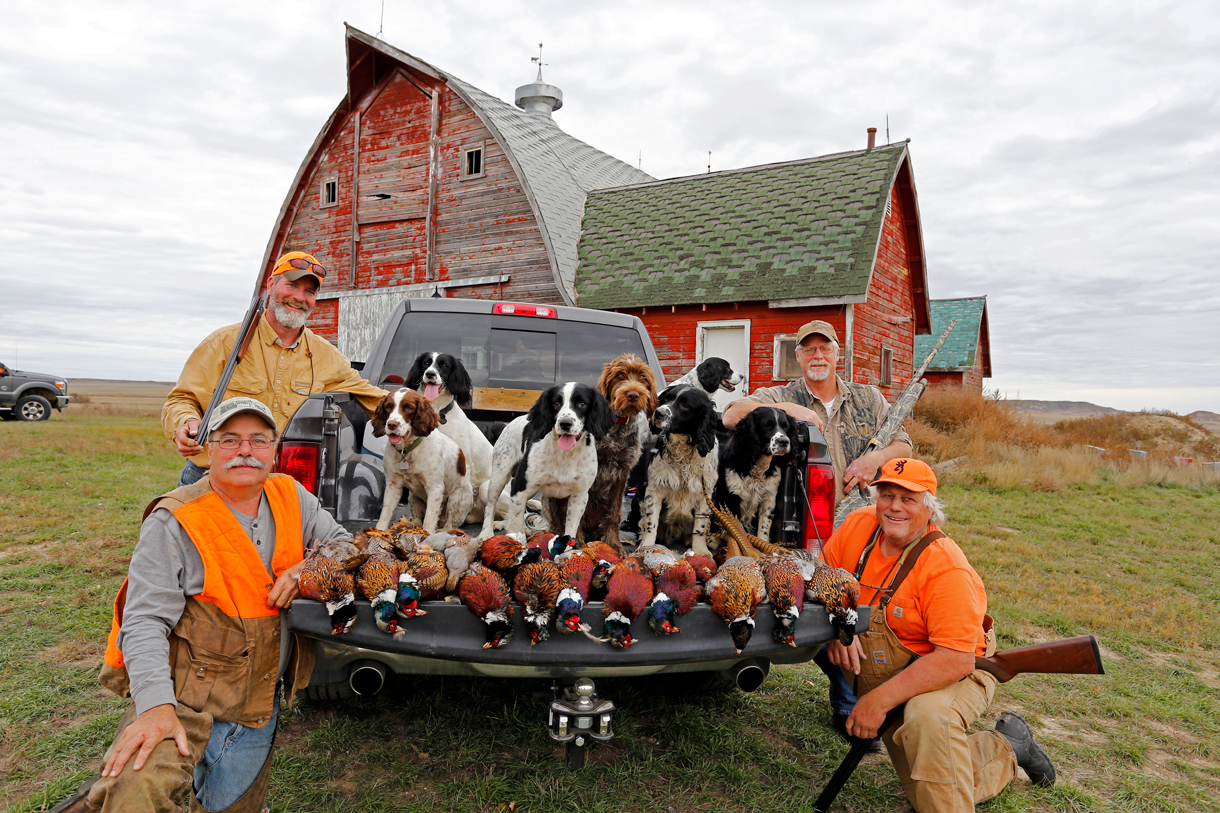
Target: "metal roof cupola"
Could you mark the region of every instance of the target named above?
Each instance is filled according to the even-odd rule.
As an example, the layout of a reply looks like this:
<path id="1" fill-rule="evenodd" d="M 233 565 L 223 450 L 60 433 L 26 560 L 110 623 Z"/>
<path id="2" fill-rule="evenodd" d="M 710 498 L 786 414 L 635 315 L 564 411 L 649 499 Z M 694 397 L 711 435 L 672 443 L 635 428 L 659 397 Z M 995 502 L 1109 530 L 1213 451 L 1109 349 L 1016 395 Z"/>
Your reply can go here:
<path id="1" fill-rule="evenodd" d="M 516 89 L 514 96 L 514 104 L 532 115 L 550 117 L 553 111 L 561 108 L 563 104 L 563 94 L 559 87 L 545 83 L 542 76 L 542 69 L 543 63 L 541 59 L 542 44 L 539 43 L 539 56 L 531 57 L 531 61 L 538 64 L 538 73 L 534 83 L 521 86 Z"/>

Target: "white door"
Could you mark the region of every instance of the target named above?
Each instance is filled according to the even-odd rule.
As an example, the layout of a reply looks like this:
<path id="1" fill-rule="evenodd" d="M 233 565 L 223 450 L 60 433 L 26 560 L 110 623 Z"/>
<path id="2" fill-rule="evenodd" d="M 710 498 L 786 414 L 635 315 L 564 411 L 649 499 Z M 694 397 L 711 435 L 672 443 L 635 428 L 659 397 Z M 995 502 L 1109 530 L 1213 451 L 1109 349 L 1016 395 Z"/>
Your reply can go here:
<path id="1" fill-rule="evenodd" d="M 712 396 L 719 411 L 723 412 L 727 405 L 749 393 L 749 342 L 750 320 L 730 320 L 732 321 L 698 322 L 699 335 L 697 364 L 708 358 L 717 357 L 722 358 L 729 362 L 734 371 L 745 376 L 734 392 L 719 391 Z"/>

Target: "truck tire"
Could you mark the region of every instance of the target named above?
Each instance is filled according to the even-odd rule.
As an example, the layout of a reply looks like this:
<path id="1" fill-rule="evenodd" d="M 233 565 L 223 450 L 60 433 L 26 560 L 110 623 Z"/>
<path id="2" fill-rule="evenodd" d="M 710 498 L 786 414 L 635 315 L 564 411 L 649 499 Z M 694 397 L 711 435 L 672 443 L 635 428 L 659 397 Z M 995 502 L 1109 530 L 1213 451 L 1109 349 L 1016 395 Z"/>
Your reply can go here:
<path id="1" fill-rule="evenodd" d="M 299 692 L 305 698 L 312 701 L 334 701 L 350 699 L 356 695 L 347 681 L 333 683 L 311 684 Z"/>
<path id="2" fill-rule="evenodd" d="M 18 400 L 15 406 L 15 413 L 19 421 L 42 421 L 50 418 L 51 404 L 42 396 L 30 394 L 25 396 Z"/>

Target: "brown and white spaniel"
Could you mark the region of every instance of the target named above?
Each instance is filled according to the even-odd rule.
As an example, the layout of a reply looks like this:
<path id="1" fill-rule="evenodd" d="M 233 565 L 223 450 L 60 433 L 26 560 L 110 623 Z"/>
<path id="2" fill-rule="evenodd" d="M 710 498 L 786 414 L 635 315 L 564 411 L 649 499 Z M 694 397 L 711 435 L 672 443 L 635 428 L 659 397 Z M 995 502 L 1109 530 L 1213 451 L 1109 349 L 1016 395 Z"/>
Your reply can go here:
<path id="1" fill-rule="evenodd" d="M 386 437 L 388 441 L 383 459 L 386 481 L 382 512 L 377 524 L 378 529 L 388 529 L 405 488 L 409 494 L 409 504 L 412 516 L 432 534 L 442 527 L 458 527 L 469 520 L 474 501 L 472 486 L 465 455 L 455 442 L 436 430 L 440 424 L 439 414 L 427 399 L 413 390 L 402 388 L 384 395 L 372 419 L 374 437 Z"/>

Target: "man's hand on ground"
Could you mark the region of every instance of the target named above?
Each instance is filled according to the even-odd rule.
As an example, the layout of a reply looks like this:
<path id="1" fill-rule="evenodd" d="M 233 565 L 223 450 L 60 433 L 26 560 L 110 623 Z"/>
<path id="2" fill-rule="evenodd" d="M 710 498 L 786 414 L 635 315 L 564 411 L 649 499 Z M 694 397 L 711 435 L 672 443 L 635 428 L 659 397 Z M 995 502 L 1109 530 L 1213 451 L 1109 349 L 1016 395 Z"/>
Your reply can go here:
<path id="1" fill-rule="evenodd" d="M 164 739 L 173 739 L 177 744 L 179 753 L 186 757 L 190 755 L 186 733 L 177 716 L 175 706 L 171 704 L 162 704 L 149 709 L 142 713 L 126 728 L 115 742 L 108 754 L 101 773 L 103 777 L 118 777 L 133 752 L 136 758 L 131 767 L 137 771 L 143 767 L 152 751 Z"/>
<path id="2" fill-rule="evenodd" d="M 203 451 L 203 447 L 192 437 L 197 431 L 200 423 L 198 419 L 189 419 L 175 431 L 174 441 L 178 451 L 185 457 L 193 456 Z"/>

